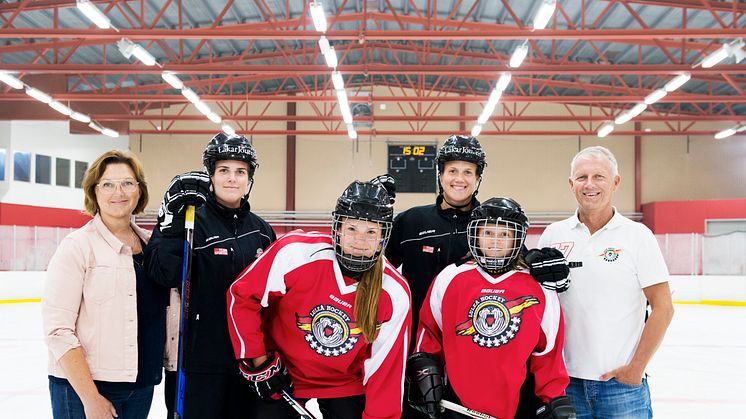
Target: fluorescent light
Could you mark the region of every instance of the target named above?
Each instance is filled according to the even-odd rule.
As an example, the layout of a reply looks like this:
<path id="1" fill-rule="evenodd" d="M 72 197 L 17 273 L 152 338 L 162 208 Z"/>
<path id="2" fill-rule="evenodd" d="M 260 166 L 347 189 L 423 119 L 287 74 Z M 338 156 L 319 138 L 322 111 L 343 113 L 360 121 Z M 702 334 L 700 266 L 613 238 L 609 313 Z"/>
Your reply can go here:
<path id="1" fill-rule="evenodd" d="M 102 13 L 99 9 L 87 0 L 77 0 L 77 8 L 90 20 L 98 27 L 102 29 L 107 29 L 111 27 L 111 22 L 107 16 Z"/>
<path id="2" fill-rule="evenodd" d="M 613 131 L 615 127 L 613 122 L 608 121 L 599 127 L 597 134 L 599 138 L 603 138 L 605 137 Z"/>
<path id="3" fill-rule="evenodd" d="M 733 128 L 727 128 L 715 134 L 714 137 L 716 139 L 723 139 L 729 137 L 733 135 L 737 132 L 737 130 Z"/>
<path id="4" fill-rule="evenodd" d="M 648 106 L 644 103 L 638 103 L 632 108 L 622 113 L 615 118 L 614 122 L 619 125 L 627 122 L 637 116 L 641 114 Z"/>
<path id="5" fill-rule="evenodd" d="M 96 131 L 100 132 L 104 129 L 100 125 L 93 121 L 92 121 L 87 125 L 91 128 Z"/>
<path id="6" fill-rule="evenodd" d="M 347 126 L 348 133 L 348 137 L 353 140 L 358 138 L 358 135 L 354 127 L 351 123 L 348 123 Z"/>
<path id="7" fill-rule="evenodd" d="M 21 89 L 24 87 L 24 83 L 15 77 L 11 74 L 0 70 L 0 80 L 9 86 L 14 89 Z"/>
<path id="8" fill-rule="evenodd" d="M 668 92 L 663 88 L 661 88 L 654 91 L 644 98 L 644 104 L 649 105 L 653 104 L 657 102 L 661 99 L 666 96 Z"/>
<path id="9" fill-rule="evenodd" d="M 101 131 L 101 133 L 105 135 L 113 138 L 117 138 L 119 137 L 119 133 L 116 131 L 109 128 L 103 128 Z"/>
<path id="10" fill-rule="evenodd" d="M 320 50 L 322 54 L 322 55 L 327 53 L 330 49 L 331 48 L 330 44 L 328 40 L 325 36 L 321 36 L 318 42 Z"/>
<path id="11" fill-rule="evenodd" d="M 207 112 L 206 116 L 209 120 L 216 124 L 220 124 L 222 122 L 222 118 L 217 114 L 214 112 L 212 111 L 208 113 Z"/>
<path id="12" fill-rule="evenodd" d="M 506 90 L 510 82 L 512 77 L 511 73 L 507 72 L 503 72 L 500 76 L 497 83 L 495 87 L 495 89 L 502 91 Z"/>
<path id="13" fill-rule="evenodd" d="M 333 71 L 331 77 L 332 82 L 335 90 L 343 90 L 344 88 L 344 84 L 342 74 L 337 71 Z"/>
<path id="14" fill-rule="evenodd" d="M 131 41 L 127 38 L 123 38 L 117 42 L 117 46 L 120 51 L 122 55 L 129 59 L 133 56 L 133 55 L 145 65 L 152 66 L 156 64 L 156 59 L 144 48 L 140 45 Z"/>
<path id="15" fill-rule="evenodd" d="M 87 124 L 91 122 L 91 120 L 90 116 L 77 112 L 71 112 L 73 113 L 69 116 L 73 119 L 83 123 Z"/>
<path id="16" fill-rule="evenodd" d="M 200 100 L 201 101 L 194 102 L 193 104 L 198 111 L 204 115 L 206 115 L 212 112 L 211 108 L 204 102 Z"/>
<path id="17" fill-rule="evenodd" d="M 477 120 L 477 124 L 483 125 L 484 124 L 488 121 L 491 115 L 494 110 L 494 108 L 490 109 L 486 107 L 479 116 Z"/>
<path id="18" fill-rule="evenodd" d="M 323 8 L 323 4 L 318 1 L 313 1 L 310 5 L 310 11 L 313 22 L 315 29 L 319 32 L 326 32 L 327 28 L 327 23 Z"/>
<path id="19" fill-rule="evenodd" d="M 474 125 L 471 131 L 471 136 L 476 137 L 481 133 L 482 129 L 482 125 L 481 124 L 477 124 L 475 125 Z"/>
<path id="20" fill-rule="evenodd" d="M 186 98 L 192 103 L 196 103 L 201 101 L 198 95 L 191 89 L 187 87 L 185 87 L 181 89 L 181 91 L 182 95 Z"/>
<path id="21" fill-rule="evenodd" d="M 183 88 L 184 86 L 183 82 L 180 79 L 175 73 L 167 71 L 164 71 L 161 76 L 164 81 L 165 81 L 174 88 L 179 90 Z"/>
<path id="22" fill-rule="evenodd" d="M 25 93 L 35 99 L 43 103 L 48 104 L 53 100 L 51 96 L 35 88 L 29 86 L 25 88 Z"/>
<path id="23" fill-rule="evenodd" d="M 333 69 L 337 67 L 338 63 L 336 53 L 333 47 L 331 47 L 325 54 L 324 52 L 324 57 L 326 61 L 327 66 Z"/>
<path id="24" fill-rule="evenodd" d="M 48 105 L 55 110 L 60 113 L 66 116 L 70 116 L 72 114 L 72 110 L 70 108 L 63 104 L 57 101 L 53 101 L 48 104 Z"/>
<path id="25" fill-rule="evenodd" d="M 222 124 L 221 128 L 223 131 L 225 133 L 230 136 L 232 136 L 236 135 L 236 132 L 231 125 L 230 125 L 226 123 Z"/>
<path id="26" fill-rule="evenodd" d="M 486 107 L 490 107 L 493 109 L 499 101 L 503 92 L 501 90 L 493 89 L 488 99 L 488 101 Z"/>
<path id="27" fill-rule="evenodd" d="M 528 44 L 529 43 L 525 42 L 518 46 L 514 51 L 509 61 L 509 66 L 512 68 L 516 68 L 520 66 L 526 57 L 528 53 Z"/>
<path id="28" fill-rule="evenodd" d="M 701 65 L 704 68 L 710 68 L 716 65 L 725 59 L 729 56 L 729 51 L 725 45 L 708 55 L 702 62 Z"/>
<path id="29" fill-rule="evenodd" d="M 664 89 L 668 92 L 672 92 L 676 90 L 682 86 L 691 79 L 691 73 L 685 72 L 678 75 L 664 85 Z"/>
<path id="30" fill-rule="evenodd" d="M 739 63 L 745 59 L 746 59 L 746 52 L 743 51 L 744 45 L 744 39 L 740 38 L 735 40 L 727 45 L 730 55 L 733 55 L 736 63 Z"/>
<path id="31" fill-rule="evenodd" d="M 340 109 L 344 122 L 348 124 L 352 124 L 352 117 L 351 110 L 349 104 L 348 98 L 344 89 L 336 91 Z"/>
<path id="32" fill-rule="evenodd" d="M 541 5 L 534 17 L 533 26 L 533 30 L 540 30 L 545 28 L 555 11 L 556 7 L 556 0 L 544 0 Z"/>

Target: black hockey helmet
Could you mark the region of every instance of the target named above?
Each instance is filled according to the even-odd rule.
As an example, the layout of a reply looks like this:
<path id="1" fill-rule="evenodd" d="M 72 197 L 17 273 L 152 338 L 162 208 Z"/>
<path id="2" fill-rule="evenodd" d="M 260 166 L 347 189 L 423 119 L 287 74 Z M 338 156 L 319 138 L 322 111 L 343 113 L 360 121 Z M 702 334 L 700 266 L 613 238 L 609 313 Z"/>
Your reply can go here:
<path id="1" fill-rule="evenodd" d="M 390 198 L 385 188 L 381 185 L 370 182 L 353 181 L 344 191 L 337 201 L 333 217 L 333 227 L 332 234 L 338 261 L 346 269 L 353 272 L 362 272 L 373 266 L 381 255 L 390 236 L 393 218 L 393 207 L 390 202 Z M 341 240 L 345 233 L 341 227 L 343 222 L 349 218 L 377 223 L 381 230 L 381 239 L 377 244 L 377 250 L 373 256 L 356 256 L 342 252 Z"/>
<path id="2" fill-rule="evenodd" d="M 211 177 L 214 173 L 215 167 L 215 162 L 223 160 L 233 160 L 246 162 L 249 166 L 249 177 L 253 178 L 255 170 L 258 166 L 257 159 L 255 151 L 250 142 L 246 137 L 239 135 L 228 135 L 222 132 L 215 135 L 208 143 L 203 153 L 203 165 Z"/>
<path id="3" fill-rule="evenodd" d="M 528 219 L 519 204 L 511 198 L 501 197 L 489 199 L 473 209 L 467 231 L 468 242 L 470 250 L 478 265 L 490 273 L 502 273 L 513 268 L 525 240 L 529 226 Z M 492 241 L 492 248 L 484 243 L 480 243 L 480 237 Z M 489 252 L 497 251 L 504 253 L 500 255 L 488 255 Z M 511 243 L 503 243 L 509 239 Z M 505 234 L 510 234 L 506 238 Z"/>
<path id="4" fill-rule="evenodd" d="M 477 165 L 477 175 L 481 177 L 486 164 L 486 155 L 477 139 L 473 136 L 451 135 L 440 148 L 437 153 L 436 159 L 438 167 L 438 173 L 443 173 L 445 163 L 449 161 L 465 161 L 473 163 Z"/>

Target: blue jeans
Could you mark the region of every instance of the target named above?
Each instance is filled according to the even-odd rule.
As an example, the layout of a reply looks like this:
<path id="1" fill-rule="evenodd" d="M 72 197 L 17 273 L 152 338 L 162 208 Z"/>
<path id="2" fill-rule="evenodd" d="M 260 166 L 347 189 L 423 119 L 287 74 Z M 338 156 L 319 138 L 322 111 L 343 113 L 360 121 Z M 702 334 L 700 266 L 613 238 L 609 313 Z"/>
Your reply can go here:
<path id="1" fill-rule="evenodd" d="M 614 379 L 607 381 L 584 380 L 570 377 L 570 383 L 566 392 L 577 412 L 577 419 L 652 419 L 652 409 L 647 378 L 643 378 L 641 385 L 631 385 L 622 383 Z"/>
<path id="2" fill-rule="evenodd" d="M 128 390 L 108 390 L 96 382 L 100 394 L 112 403 L 118 414 L 118 419 L 147 419 L 153 396 L 154 386 L 149 386 Z M 53 415 L 53 419 L 85 419 L 85 412 L 82 402 L 73 388 L 67 380 L 49 376 L 49 386 Z"/>

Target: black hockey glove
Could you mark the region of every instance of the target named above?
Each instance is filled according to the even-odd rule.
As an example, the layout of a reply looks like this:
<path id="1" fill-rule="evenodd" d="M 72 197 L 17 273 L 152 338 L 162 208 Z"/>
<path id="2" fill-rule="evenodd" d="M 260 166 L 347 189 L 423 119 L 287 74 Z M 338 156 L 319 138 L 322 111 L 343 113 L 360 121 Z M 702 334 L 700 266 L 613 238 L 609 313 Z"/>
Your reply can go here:
<path id="1" fill-rule="evenodd" d="M 524 258 L 530 269 L 530 275 L 546 289 L 553 290 L 559 293 L 566 291 L 570 287 L 569 267 L 568 263 L 561 252 L 554 248 L 545 247 L 541 249 L 533 249 L 527 252 Z"/>
<path id="2" fill-rule="evenodd" d="M 394 178 L 389 174 L 384 174 L 374 177 L 371 181 L 372 183 L 380 185 L 385 188 L 390 199 L 390 204 L 393 205 L 395 201 L 396 193 L 396 187 Z"/>
<path id="3" fill-rule="evenodd" d="M 550 400 L 549 403 L 537 409 L 536 416 L 539 419 L 576 419 L 576 411 L 567 396 L 560 396 Z"/>
<path id="4" fill-rule="evenodd" d="M 210 192 L 210 178 L 207 173 L 199 171 L 191 171 L 175 176 L 170 183 L 164 196 L 161 205 L 159 209 L 158 220 L 161 232 L 167 235 L 181 235 L 183 231 L 183 218 L 185 209 L 189 205 L 194 205 L 198 207 L 205 203 Z"/>
<path id="5" fill-rule="evenodd" d="M 442 399 L 444 390 L 443 375 L 439 361 L 431 354 L 424 352 L 418 352 L 411 355 L 407 360 L 406 377 L 409 387 L 408 402 L 415 409 L 427 415 L 432 419 L 437 419 L 441 417 L 441 412 L 440 403 Z"/>
<path id="6" fill-rule="evenodd" d="M 253 367 L 252 359 L 241 359 L 239 363 L 239 368 L 242 375 L 250 382 L 255 393 L 261 398 L 266 401 L 274 401 L 282 399 L 281 391 L 285 390 L 292 394 L 293 384 L 287 368 L 281 361 L 280 357 L 274 352 L 270 352 L 266 361 L 257 367 Z"/>

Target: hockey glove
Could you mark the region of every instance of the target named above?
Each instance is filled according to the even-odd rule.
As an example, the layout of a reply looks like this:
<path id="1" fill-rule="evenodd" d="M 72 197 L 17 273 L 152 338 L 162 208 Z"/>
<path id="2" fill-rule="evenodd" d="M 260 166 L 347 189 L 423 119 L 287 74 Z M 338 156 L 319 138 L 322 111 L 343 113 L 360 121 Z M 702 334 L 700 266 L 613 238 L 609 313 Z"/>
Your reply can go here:
<path id="1" fill-rule="evenodd" d="M 566 291 L 569 287 L 570 283 L 569 271 L 569 265 L 561 252 L 554 248 L 545 247 L 541 249 L 533 249 L 527 252 L 524 258 L 530 269 L 530 275 L 546 289 L 553 290 L 559 293 Z"/>
<path id="2" fill-rule="evenodd" d="M 164 196 L 159 211 L 158 220 L 161 232 L 167 235 L 181 235 L 183 231 L 183 221 L 173 221 L 183 217 L 185 208 L 189 205 L 194 205 L 198 207 L 205 203 L 210 192 L 210 178 L 205 172 L 197 171 L 191 171 L 175 176 L 170 183 Z"/>
<path id="3" fill-rule="evenodd" d="M 253 367 L 252 359 L 241 359 L 239 363 L 239 368 L 241 373 L 251 384 L 253 390 L 259 397 L 266 401 L 274 401 L 282 399 L 281 392 L 286 389 L 291 394 L 293 386 L 287 367 L 281 361 L 280 357 L 274 352 L 270 352 L 266 361 L 257 367 Z"/>
<path id="4" fill-rule="evenodd" d="M 375 177 L 370 181 L 373 183 L 379 185 L 385 188 L 390 199 L 390 204 L 393 205 L 395 201 L 396 193 L 396 187 L 394 178 L 389 174 L 384 174 Z"/>
<path id="5" fill-rule="evenodd" d="M 444 390 L 443 375 L 439 361 L 431 354 L 424 352 L 418 352 L 411 355 L 407 361 L 406 376 L 409 387 L 408 402 L 415 409 L 427 415 L 432 419 L 438 419 L 441 415 L 440 403 L 442 399 Z"/>
<path id="6" fill-rule="evenodd" d="M 536 417 L 539 419 L 576 419 L 576 411 L 567 396 L 560 396 L 550 400 L 549 403 L 539 408 L 536 413 Z"/>

